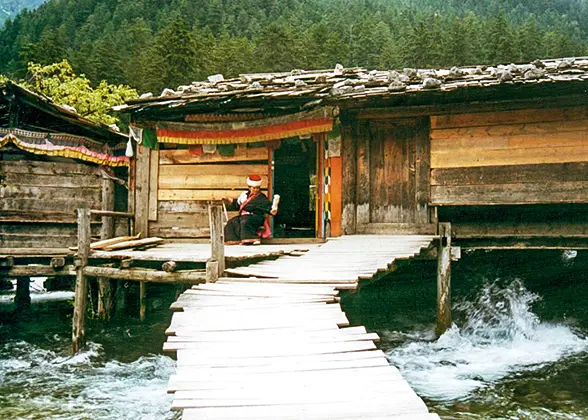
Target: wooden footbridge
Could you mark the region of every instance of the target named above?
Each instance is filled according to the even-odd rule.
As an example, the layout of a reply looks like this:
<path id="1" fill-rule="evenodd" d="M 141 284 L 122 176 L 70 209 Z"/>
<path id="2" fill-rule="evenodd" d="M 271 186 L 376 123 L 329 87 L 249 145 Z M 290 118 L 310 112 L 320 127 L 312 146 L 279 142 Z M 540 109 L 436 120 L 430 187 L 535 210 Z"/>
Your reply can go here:
<path id="1" fill-rule="evenodd" d="M 217 282 L 197 285 L 183 293 L 172 306 L 175 311 L 163 349 L 177 354 L 177 373 L 170 378 L 168 391 L 174 394 L 172 409 L 183 410 L 183 419 L 416 419 L 435 419 L 438 415 L 428 413 L 427 407 L 374 343 L 378 341 L 377 334 L 369 333 L 361 326 L 351 327 L 339 304 L 338 289 L 354 289 L 361 278 L 369 278 L 380 270 L 386 270 L 395 259 L 412 257 L 430 244 L 433 238 L 429 236 L 394 236 L 358 235 L 333 239 L 309 251 L 226 271 L 235 277 L 222 277 Z"/>

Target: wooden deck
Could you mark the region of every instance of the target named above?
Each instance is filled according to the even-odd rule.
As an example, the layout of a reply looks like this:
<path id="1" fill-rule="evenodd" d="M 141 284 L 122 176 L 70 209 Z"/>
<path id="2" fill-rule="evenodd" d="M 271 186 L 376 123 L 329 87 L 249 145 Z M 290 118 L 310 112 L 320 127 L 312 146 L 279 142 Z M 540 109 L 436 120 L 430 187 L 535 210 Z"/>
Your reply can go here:
<path id="1" fill-rule="evenodd" d="M 383 352 L 376 347 L 377 335 L 366 331 L 364 327 L 351 327 L 338 302 L 338 288 L 356 287 L 359 277 L 372 275 L 398 258 L 410 257 L 428 245 L 433 238 L 426 236 L 351 236 L 332 240 L 297 256 L 289 256 L 228 271 L 234 274 L 258 276 L 254 278 L 221 278 L 217 283 L 194 286 L 179 297 L 172 307 L 176 312 L 167 333 L 169 337 L 163 349 L 177 354 L 177 373 L 170 378 L 168 391 L 174 394 L 172 409 L 183 410 L 183 419 L 429 419 L 440 418 L 435 414 L 430 414 L 422 400 L 417 396 L 395 367 L 390 366 Z"/>

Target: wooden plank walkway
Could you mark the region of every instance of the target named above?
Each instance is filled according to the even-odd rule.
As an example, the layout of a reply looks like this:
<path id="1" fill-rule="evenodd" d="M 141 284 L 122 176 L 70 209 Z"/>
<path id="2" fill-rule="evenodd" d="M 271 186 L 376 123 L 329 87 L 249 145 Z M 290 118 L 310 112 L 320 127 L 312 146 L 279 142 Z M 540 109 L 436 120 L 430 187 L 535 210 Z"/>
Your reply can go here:
<path id="1" fill-rule="evenodd" d="M 390 366 L 383 352 L 376 347 L 377 335 L 366 331 L 364 327 L 351 327 L 339 304 L 338 288 L 357 285 L 358 277 L 385 267 L 396 258 L 412 256 L 430 243 L 432 237 L 380 237 L 354 236 L 333 240 L 298 257 L 282 257 L 270 264 L 257 264 L 247 267 L 259 276 L 255 279 L 239 278 L 222 278 L 217 283 L 194 286 L 179 297 L 172 307 L 176 312 L 167 331 L 168 337 L 163 350 L 177 353 L 177 373 L 170 378 L 168 392 L 175 394 L 171 409 L 183 411 L 183 419 L 415 419 L 438 419 L 438 415 L 429 413 L 424 403 L 414 392 L 395 367 Z M 336 257 L 336 264 L 327 263 Z"/>

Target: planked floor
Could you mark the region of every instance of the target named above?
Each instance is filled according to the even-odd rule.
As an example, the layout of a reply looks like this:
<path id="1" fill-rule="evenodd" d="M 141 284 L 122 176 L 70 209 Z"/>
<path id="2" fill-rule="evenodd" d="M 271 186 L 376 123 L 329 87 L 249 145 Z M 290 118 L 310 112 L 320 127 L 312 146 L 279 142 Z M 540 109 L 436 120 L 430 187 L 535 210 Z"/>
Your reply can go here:
<path id="1" fill-rule="evenodd" d="M 395 367 L 389 365 L 383 352 L 376 347 L 377 335 L 366 331 L 364 327 L 351 327 L 338 302 L 338 288 L 356 287 L 358 276 L 366 276 L 384 268 L 395 259 L 411 256 L 430 243 L 431 237 L 352 236 L 332 240 L 297 257 L 282 257 L 273 261 L 233 270 L 234 274 L 258 276 L 254 278 L 222 278 L 217 283 L 194 286 L 179 297 L 172 307 L 176 312 L 167 331 L 168 337 L 163 349 L 177 354 L 177 373 L 170 378 L 168 391 L 174 394 L 172 409 L 183 411 L 183 419 L 429 419 L 440 418 L 435 414 L 430 414 L 422 400 L 417 396 Z"/>

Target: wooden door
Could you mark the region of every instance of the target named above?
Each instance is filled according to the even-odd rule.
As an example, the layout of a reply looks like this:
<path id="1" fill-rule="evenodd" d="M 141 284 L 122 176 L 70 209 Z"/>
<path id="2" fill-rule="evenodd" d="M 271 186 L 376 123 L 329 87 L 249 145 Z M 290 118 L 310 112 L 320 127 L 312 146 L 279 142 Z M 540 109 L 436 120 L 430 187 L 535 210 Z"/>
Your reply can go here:
<path id="1" fill-rule="evenodd" d="M 370 195 L 369 199 L 370 217 L 370 223 L 402 223 L 407 224 L 428 223 L 428 214 L 427 205 L 428 197 L 429 151 L 428 126 L 425 120 L 419 119 L 409 119 L 392 121 L 373 121 L 371 125 L 371 136 L 369 144 L 370 177 Z"/>

